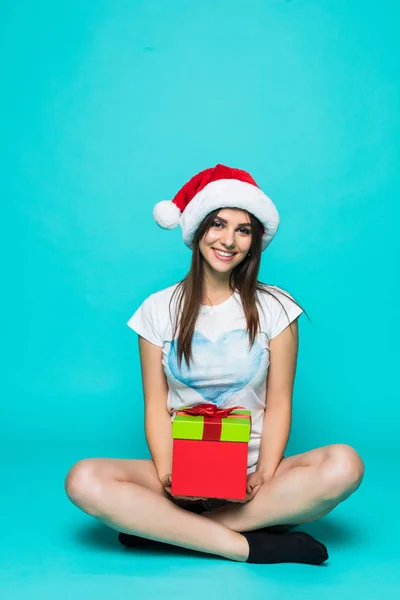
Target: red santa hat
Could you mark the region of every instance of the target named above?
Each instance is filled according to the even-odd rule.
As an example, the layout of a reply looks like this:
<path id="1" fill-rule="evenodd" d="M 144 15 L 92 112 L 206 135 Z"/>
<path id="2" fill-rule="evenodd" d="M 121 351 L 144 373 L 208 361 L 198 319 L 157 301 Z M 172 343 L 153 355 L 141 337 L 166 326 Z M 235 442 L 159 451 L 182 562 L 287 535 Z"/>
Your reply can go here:
<path id="1" fill-rule="evenodd" d="M 196 231 L 203 220 L 209 213 L 218 208 L 237 208 L 245 210 L 257 217 L 264 226 L 264 231 L 262 239 L 262 251 L 266 249 L 276 233 L 279 225 L 279 214 L 273 202 L 258 186 L 250 174 L 245 171 L 228 167 L 218 163 L 215 167 L 204 170 L 192 177 L 178 192 L 172 201 L 166 200 L 157 203 L 153 210 L 153 218 L 159 226 L 165 229 L 173 229 L 180 225 L 182 230 L 184 243 L 191 249 Z"/>

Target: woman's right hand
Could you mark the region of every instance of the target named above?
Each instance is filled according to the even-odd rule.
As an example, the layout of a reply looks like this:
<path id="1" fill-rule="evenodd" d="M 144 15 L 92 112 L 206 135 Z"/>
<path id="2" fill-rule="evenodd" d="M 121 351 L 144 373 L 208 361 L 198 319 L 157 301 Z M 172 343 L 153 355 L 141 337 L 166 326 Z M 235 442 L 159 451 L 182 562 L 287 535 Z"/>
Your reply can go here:
<path id="1" fill-rule="evenodd" d="M 167 474 L 160 478 L 160 481 L 163 487 L 168 494 L 171 495 L 172 476 L 171 474 Z"/>
<path id="2" fill-rule="evenodd" d="M 207 500 L 207 498 L 195 497 L 176 496 L 172 495 L 171 491 L 172 479 L 172 474 L 167 474 L 162 477 L 161 477 L 160 481 L 166 492 L 175 499 L 179 500 L 190 501 Z"/>

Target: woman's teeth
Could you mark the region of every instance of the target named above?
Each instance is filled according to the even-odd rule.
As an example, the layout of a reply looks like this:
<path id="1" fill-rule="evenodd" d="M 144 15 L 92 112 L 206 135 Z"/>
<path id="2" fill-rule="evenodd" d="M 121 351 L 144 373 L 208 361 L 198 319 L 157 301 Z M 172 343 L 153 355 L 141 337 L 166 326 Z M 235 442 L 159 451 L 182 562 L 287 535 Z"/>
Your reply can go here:
<path id="1" fill-rule="evenodd" d="M 228 262 L 232 260 L 236 254 L 236 252 L 231 253 L 227 252 L 220 251 L 213 248 L 213 252 L 214 252 L 216 257 L 221 261 Z"/>

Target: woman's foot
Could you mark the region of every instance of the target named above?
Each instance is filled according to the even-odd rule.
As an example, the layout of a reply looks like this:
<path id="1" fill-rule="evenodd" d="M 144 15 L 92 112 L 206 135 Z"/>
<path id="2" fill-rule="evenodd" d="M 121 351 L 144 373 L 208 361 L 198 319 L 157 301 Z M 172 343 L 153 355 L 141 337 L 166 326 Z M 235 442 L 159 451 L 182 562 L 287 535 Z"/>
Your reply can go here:
<path id="1" fill-rule="evenodd" d="M 325 546 L 310 535 L 304 532 L 278 533 L 272 533 L 261 530 L 254 530 L 256 531 L 244 532 L 241 534 L 247 539 L 249 546 L 249 556 L 246 562 L 262 564 L 269 564 L 290 562 L 294 562 L 307 564 L 320 565 L 328 559 L 328 553 Z"/>

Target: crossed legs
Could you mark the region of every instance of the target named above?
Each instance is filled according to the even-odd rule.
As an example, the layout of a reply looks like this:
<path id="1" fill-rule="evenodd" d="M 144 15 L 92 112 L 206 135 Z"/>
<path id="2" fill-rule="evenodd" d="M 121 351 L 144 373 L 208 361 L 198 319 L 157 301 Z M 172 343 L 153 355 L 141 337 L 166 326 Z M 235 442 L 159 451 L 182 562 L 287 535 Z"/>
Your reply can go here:
<path id="1" fill-rule="evenodd" d="M 322 517 L 355 491 L 360 484 L 364 471 L 363 462 L 354 449 L 344 444 L 335 444 L 283 459 L 271 481 L 263 485 L 254 498 L 246 504 L 233 504 L 199 515 L 191 513 L 173 503 L 161 487 L 152 460 L 107 459 L 98 458 L 81 460 L 72 467 L 67 476 L 65 484 L 66 493 L 72 502 L 81 509 L 115 530 L 200 551 L 219 555 L 237 561 L 247 561 L 249 549 L 247 541 L 240 533 L 273 524 L 305 523 Z"/>

